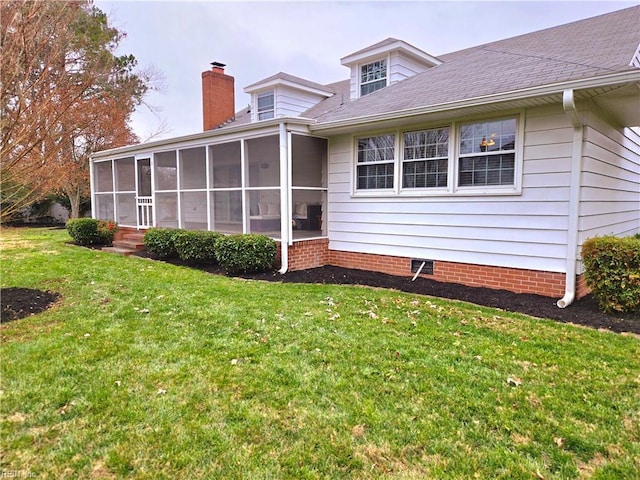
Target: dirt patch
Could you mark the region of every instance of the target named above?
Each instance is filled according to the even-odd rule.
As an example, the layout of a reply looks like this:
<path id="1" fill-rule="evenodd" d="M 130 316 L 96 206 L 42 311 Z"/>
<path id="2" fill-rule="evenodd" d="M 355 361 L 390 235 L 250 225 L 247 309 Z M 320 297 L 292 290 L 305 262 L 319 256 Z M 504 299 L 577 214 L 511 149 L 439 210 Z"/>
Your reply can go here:
<path id="1" fill-rule="evenodd" d="M 214 274 L 240 277 L 250 279 L 288 283 L 298 283 L 358 285 L 392 289 L 405 292 L 462 301 L 512 312 L 522 313 L 536 317 L 598 329 L 603 329 L 618 333 L 629 332 L 640 336 L 640 312 L 624 314 L 605 314 L 599 310 L 597 300 L 590 295 L 576 301 L 567 308 L 562 309 L 556 306 L 557 299 L 533 294 L 519 294 L 504 290 L 498 290 L 480 287 L 471 287 L 458 284 L 441 282 L 421 277 L 412 282 L 411 277 L 404 277 L 368 271 L 328 266 L 290 272 L 282 274 L 276 271 L 252 274 L 228 275 L 218 265 L 189 265 L 177 259 L 171 259 L 170 263 L 199 269 Z M 147 252 L 141 252 L 136 255 L 146 258 L 157 259 L 154 255 Z"/>
<path id="2" fill-rule="evenodd" d="M 48 309 L 60 298 L 60 294 L 55 292 L 24 288 L 14 287 L 0 289 L 0 322 L 5 323 L 39 313 Z"/>

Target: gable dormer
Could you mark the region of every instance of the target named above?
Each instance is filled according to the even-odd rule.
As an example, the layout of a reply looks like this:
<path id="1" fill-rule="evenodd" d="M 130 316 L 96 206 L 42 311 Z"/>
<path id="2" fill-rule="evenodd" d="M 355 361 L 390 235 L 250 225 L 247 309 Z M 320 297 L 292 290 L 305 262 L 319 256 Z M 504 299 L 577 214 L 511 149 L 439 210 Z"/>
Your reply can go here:
<path id="1" fill-rule="evenodd" d="M 333 95 L 333 91 L 323 85 L 281 72 L 244 88 L 244 92 L 251 95 L 251 122 L 280 117 L 296 117 L 321 101 Z"/>
<path id="2" fill-rule="evenodd" d="M 350 68 L 351 72 L 350 79 L 350 99 L 355 99 L 392 84 L 396 83 L 442 63 L 439 59 L 401 40 L 389 38 L 378 43 L 341 58 L 341 64 Z"/>

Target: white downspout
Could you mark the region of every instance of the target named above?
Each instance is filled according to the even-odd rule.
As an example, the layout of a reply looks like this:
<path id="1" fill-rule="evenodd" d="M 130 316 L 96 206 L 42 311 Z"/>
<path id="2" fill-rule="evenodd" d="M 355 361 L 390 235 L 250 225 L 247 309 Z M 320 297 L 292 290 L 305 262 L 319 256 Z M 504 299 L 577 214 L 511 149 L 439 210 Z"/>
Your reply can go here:
<path id="1" fill-rule="evenodd" d="M 573 89 L 568 89 L 563 92 L 563 108 L 573 127 L 573 137 L 571 166 L 568 231 L 567 236 L 567 249 L 565 283 L 565 296 L 557 301 L 557 306 L 564 309 L 574 301 L 576 293 L 576 268 L 578 253 L 578 231 L 582 165 L 583 149 L 583 134 L 584 128 L 576 109 Z"/>
<path id="2" fill-rule="evenodd" d="M 291 217 L 289 204 L 288 163 L 289 153 L 288 136 L 285 123 L 280 123 L 279 128 L 280 162 L 280 189 L 281 221 L 281 269 L 278 271 L 282 274 L 287 273 L 288 267 L 289 225 Z"/>
<path id="3" fill-rule="evenodd" d="M 94 169 L 94 159 L 90 157 L 89 163 L 90 177 L 90 181 L 91 203 L 91 218 L 96 218 L 96 210 L 97 212 L 96 204 L 96 200 L 95 196 L 96 194 L 95 190 Z"/>

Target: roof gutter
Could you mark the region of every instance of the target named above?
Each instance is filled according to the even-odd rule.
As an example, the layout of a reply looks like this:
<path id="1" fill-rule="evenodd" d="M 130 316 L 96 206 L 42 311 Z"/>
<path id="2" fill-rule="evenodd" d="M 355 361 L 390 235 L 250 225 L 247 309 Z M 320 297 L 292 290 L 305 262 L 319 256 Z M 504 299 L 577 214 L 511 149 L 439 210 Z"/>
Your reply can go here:
<path id="1" fill-rule="evenodd" d="M 640 82 L 640 68 L 634 70 L 577 80 L 551 84 L 507 92 L 470 98 L 458 101 L 438 104 L 358 117 L 351 117 L 339 120 L 313 124 L 308 128 L 312 131 L 318 131 L 349 127 L 368 123 L 442 112 L 484 105 L 491 103 L 497 103 L 555 94 L 568 90 L 581 90 Z"/>
<path id="2" fill-rule="evenodd" d="M 576 291 L 576 269 L 578 253 L 578 242 L 579 214 L 583 149 L 583 137 L 584 127 L 576 109 L 574 93 L 573 89 L 568 89 L 563 92 L 563 108 L 573 127 L 573 136 L 571 166 L 569 209 L 569 221 L 567 235 L 567 250 L 565 274 L 565 295 L 556 302 L 559 308 L 565 308 L 575 301 Z"/>

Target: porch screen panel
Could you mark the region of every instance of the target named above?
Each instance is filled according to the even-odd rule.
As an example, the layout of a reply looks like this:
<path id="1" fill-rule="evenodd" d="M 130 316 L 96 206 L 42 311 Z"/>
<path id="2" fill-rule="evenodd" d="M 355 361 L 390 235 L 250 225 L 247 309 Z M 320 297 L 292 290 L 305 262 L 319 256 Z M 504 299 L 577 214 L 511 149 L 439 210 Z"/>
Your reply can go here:
<path id="1" fill-rule="evenodd" d="M 293 187 L 326 187 L 326 182 L 327 140 L 319 138 L 296 135 L 292 135 L 292 183 Z"/>
<path id="2" fill-rule="evenodd" d="M 164 152 L 155 154 L 155 174 L 156 190 L 177 190 L 177 176 L 176 153 L 174 150 L 169 152 Z"/>
<path id="3" fill-rule="evenodd" d="M 177 228 L 178 226 L 177 194 L 178 193 L 156 193 L 156 222 L 158 227 Z"/>
<path id="4" fill-rule="evenodd" d="M 241 187 L 241 148 L 239 140 L 238 142 L 233 142 L 211 146 L 209 151 L 210 159 L 210 173 L 211 183 L 214 188 L 228 188 Z"/>
<path id="5" fill-rule="evenodd" d="M 249 227 L 250 233 L 263 233 L 273 237 L 279 237 L 281 232 L 280 194 L 279 190 L 255 190 L 249 192 L 250 227 Z"/>
<path id="6" fill-rule="evenodd" d="M 136 189 L 135 184 L 135 164 L 133 156 L 128 158 L 118 159 L 114 161 L 115 169 L 116 186 L 115 190 L 121 192 L 135 192 Z"/>
<path id="7" fill-rule="evenodd" d="M 294 232 L 294 238 L 299 237 L 296 234 L 297 231 L 312 231 L 319 232 L 322 230 L 323 198 L 327 194 L 323 191 L 293 188 L 292 191 L 292 220 Z"/>
<path id="8" fill-rule="evenodd" d="M 96 162 L 94 165 L 94 170 L 95 192 L 113 192 L 113 182 L 112 161 L 107 161 L 105 162 Z"/>
<path id="9" fill-rule="evenodd" d="M 210 193 L 212 205 L 211 211 L 212 219 L 212 230 L 223 233 L 243 233 L 242 214 L 242 192 L 239 190 L 232 190 L 230 191 L 220 191 Z"/>
<path id="10" fill-rule="evenodd" d="M 136 207 L 136 197 L 135 193 L 116 193 L 116 208 L 117 216 L 116 220 L 118 224 L 125 226 L 137 226 Z"/>
<path id="11" fill-rule="evenodd" d="M 180 189 L 206 189 L 206 159 L 204 146 L 198 148 L 185 149 L 180 151 Z"/>
<path id="12" fill-rule="evenodd" d="M 182 192 L 180 206 L 181 210 L 182 228 L 190 230 L 207 230 L 208 225 L 207 220 L 207 192 Z"/>
<path id="13" fill-rule="evenodd" d="M 95 211 L 96 211 L 97 219 L 107 221 L 114 220 L 114 202 L 112 194 L 96 194 L 95 197 L 96 206 Z"/>
<path id="14" fill-rule="evenodd" d="M 246 156 L 248 160 L 248 187 L 278 187 L 280 184 L 280 161 L 279 140 L 279 136 L 269 136 L 252 139 L 246 141 Z"/>

